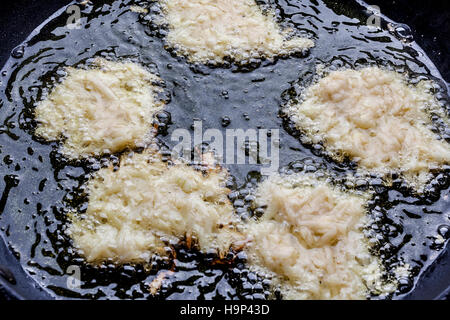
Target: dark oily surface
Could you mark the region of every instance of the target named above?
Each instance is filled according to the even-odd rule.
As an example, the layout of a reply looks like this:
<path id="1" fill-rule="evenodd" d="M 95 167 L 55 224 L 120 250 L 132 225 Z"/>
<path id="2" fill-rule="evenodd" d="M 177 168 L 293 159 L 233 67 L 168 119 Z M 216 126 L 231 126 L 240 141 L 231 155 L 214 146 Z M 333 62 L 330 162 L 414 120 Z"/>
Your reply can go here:
<path id="1" fill-rule="evenodd" d="M 355 173 L 352 163 L 339 164 L 323 156 L 320 146 L 302 145 L 299 134 L 279 114 L 283 102 L 313 80 L 316 65 L 322 63 L 328 67 L 359 67 L 374 65 L 409 73 L 413 83 L 424 78 L 436 81 L 438 98 L 448 107 L 445 85 L 425 54 L 402 32 L 389 31 L 385 22 L 381 30 L 366 27 L 367 13 L 360 5 L 328 1 L 299 1 L 268 1 L 276 8 L 279 17 L 316 42 L 316 46 L 305 57 L 292 57 L 275 61 L 254 61 L 249 65 L 230 65 L 219 68 L 187 64 L 185 59 L 176 57 L 164 48 L 164 30 L 155 30 L 151 21 L 157 11 L 144 16 L 129 10 L 134 1 L 98 1 L 81 9 L 81 29 L 70 30 L 66 26 L 68 15 L 63 11 L 52 19 L 24 45 L 16 49 L 2 72 L 0 96 L 0 167 L 2 195 L 0 203 L 0 226 L 8 249 L 22 265 L 26 273 L 51 295 L 58 297 L 81 298 L 151 298 L 148 285 L 156 276 L 167 270 L 177 271 L 167 275 L 156 298 L 176 299 L 249 298 L 279 298 L 280 294 L 270 286 L 270 282 L 249 271 L 243 253 L 231 253 L 223 259 L 210 255 L 201 254 L 181 243 L 168 248 L 170 259 L 156 258 L 147 265 L 115 267 L 107 263 L 99 267 L 86 266 L 82 258 L 76 255 L 64 230 L 67 221 L 66 213 L 74 208 L 81 211 L 86 208 L 86 197 L 81 188 L 88 174 L 117 159 L 118 155 L 75 163 L 67 163 L 57 152 L 57 143 L 48 144 L 33 137 L 33 108 L 64 75 L 64 66 L 85 66 L 92 57 L 101 56 L 115 60 L 126 59 L 138 62 L 152 70 L 157 70 L 166 85 L 166 99 L 170 101 L 165 110 L 170 113 L 171 123 L 161 115 L 159 141 L 169 149 L 177 143 L 171 140 L 171 133 L 178 128 L 191 128 L 196 119 L 203 120 L 203 129 L 263 128 L 280 130 L 280 165 L 283 171 L 328 171 L 335 181 L 351 188 L 371 189 L 377 193 L 371 205 L 371 213 L 376 221 L 367 231 L 371 236 L 379 238 L 380 244 L 374 249 L 383 257 L 389 271 L 400 261 L 411 264 L 413 277 L 400 280 L 400 290 L 394 297 L 398 298 L 411 291 L 420 275 L 437 257 L 445 244 L 436 244 L 435 238 L 439 233 L 447 240 L 449 233 L 448 167 L 444 172 L 436 172 L 425 196 L 417 196 L 399 180 L 392 188 L 384 188 L 377 177 L 362 179 L 351 186 L 344 178 L 347 173 Z M 233 190 L 229 198 L 235 203 L 236 212 L 245 219 L 258 212 L 249 208 L 251 190 L 259 179 L 260 165 L 226 165 L 233 178 L 229 185 Z M 67 284 L 74 265 L 80 267 L 81 287 L 69 289 Z M 448 140 L 448 132 L 438 125 L 437 131 Z"/>

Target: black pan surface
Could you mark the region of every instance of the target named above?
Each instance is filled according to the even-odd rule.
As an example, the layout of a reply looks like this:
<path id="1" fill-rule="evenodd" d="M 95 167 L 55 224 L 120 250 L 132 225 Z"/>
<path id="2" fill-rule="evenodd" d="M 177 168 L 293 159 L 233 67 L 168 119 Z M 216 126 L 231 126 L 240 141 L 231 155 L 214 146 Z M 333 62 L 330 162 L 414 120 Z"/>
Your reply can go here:
<path id="1" fill-rule="evenodd" d="M 151 298 L 144 283 L 153 280 L 159 271 L 171 269 L 177 271 L 162 288 L 157 298 L 175 299 L 246 298 L 279 298 L 262 278 L 247 269 L 244 256 L 238 254 L 230 258 L 227 264 L 213 264 L 215 257 L 201 254 L 180 244 L 174 248 L 177 257 L 175 261 L 156 259 L 148 266 L 123 266 L 119 268 L 106 264 L 99 268 L 87 266 L 71 248 L 70 240 L 63 231 L 67 221 L 65 213 L 72 208 L 82 208 L 87 198 L 79 190 L 86 176 L 115 156 L 93 162 L 68 162 L 57 153 L 57 143 L 48 144 L 33 137 L 34 124 L 32 113 L 35 103 L 62 77 L 64 66 L 85 65 L 91 57 L 102 56 L 112 59 L 131 59 L 159 72 L 165 83 L 170 102 L 166 109 L 171 115 L 172 123 L 158 135 L 161 145 L 169 149 L 175 145 L 169 137 L 176 128 L 190 128 L 196 119 L 202 119 L 204 128 L 222 129 L 222 118 L 227 117 L 232 121 L 227 128 L 279 128 L 281 141 L 280 159 L 281 170 L 300 171 L 311 167 L 329 171 L 337 182 L 344 182 L 344 175 L 355 171 L 352 163 L 336 163 L 311 146 L 300 144 L 299 135 L 279 113 L 280 106 L 289 96 L 290 89 L 309 83 L 313 79 L 315 66 L 318 62 L 338 68 L 377 65 L 409 74 L 412 82 L 427 79 L 435 80 L 437 96 L 448 107 L 448 86 L 437 69 L 422 49 L 413 41 L 407 28 L 387 19 L 383 20 L 382 30 L 367 29 L 367 9 L 356 1 L 259 1 L 276 6 L 280 18 L 315 40 L 316 46 L 305 56 L 241 66 L 231 65 L 221 68 L 190 64 L 164 49 L 163 30 L 154 30 L 148 17 L 129 11 L 129 5 L 140 1 L 126 0 L 122 1 L 99 1 L 82 8 L 82 29 L 70 31 L 65 27 L 68 15 L 63 7 L 30 36 L 25 43 L 15 49 L 3 69 L 0 89 L 0 159 L 0 168 L 2 195 L 0 202 L 0 226 L 3 241 L 0 241 L 0 283 L 9 296 L 20 298 Z M 437 232 L 449 237 L 449 168 L 435 173 L 426 196 L 420 196 L 404 186 L 383 187 L 377 177 L 372 177 L 368 187 L 377 193 L 370 213 L 380 215 L 381 220 L 372 228 L 381 234 L 382 244 L 378 249 L 384 256 L 388 270 L 402 260 L 412 266 L 412 278 L 401 279 L 400 290 L 392 297 L 396 299 L 421 298 L 431 299 L 444 297 L 450 281 L 448 273 L 448 249 L 433 242 Z M 258 165 L 228 165 L 235 180 L 235 196 L 244 198 L 254 182 L 260 179 Z M 82 287 L 68 290 L 69 267 L 74 265 L 81 267 Z M 238 213 L 244 218 L 253 214 L 247 203 Z M 393 31 L 388 31 L 387 22 L 393 23 Z M 449 141 L 448 131 L 441 134 Z M 436 62 L 446 64 L 437 57 Z"/>

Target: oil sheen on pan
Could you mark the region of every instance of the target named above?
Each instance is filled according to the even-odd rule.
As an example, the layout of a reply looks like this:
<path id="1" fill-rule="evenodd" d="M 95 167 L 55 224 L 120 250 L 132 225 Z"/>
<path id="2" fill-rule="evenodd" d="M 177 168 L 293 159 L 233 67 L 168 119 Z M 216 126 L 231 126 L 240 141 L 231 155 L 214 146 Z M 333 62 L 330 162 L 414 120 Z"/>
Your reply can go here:
<path id="1" fill-rule="evenodd" d="M 256 53 L 252 41 L 235 42 L 238 38 L 193 40 L 179 44 L 180 12 L 170 10 L 170 1 L 114 1 L 110 0 L 81 6 L 80 27 L 67 28 L 67 14 L 62 11 L 37 30 L 5 65 L 1 76 L 0 107 L 1 182 L 3 190 L 0 225 L 5 242 L 33 280 L 55 297 L 85 298 L 246 299 L 326 298 L 334 295 L 303 280 L 314 273 L 300 275 L 301 260 L 292 258 L 292 269 L 278 267 L 276 257 L 242 240 L 242 233 L 267 241 L 267 230 L 272 228 L 279 241 L 296 241 L 294 248 L 286 257 L 294 257 L 299 252 L 325 255 L 333 238 L 324 239 L 316 229 L 303 226 L 302 232 L 286 232 L 279 219 L 289 219 L 288 208 L 276 207 L 277 193 L 267 194 L 273 183 L 285 185 L 281 190 L 297 198 L 296 190 L 310 190 L 313 184 L 337 204 L 349 198 L 360 204 L 353 211 L 355 220 L 341 220 L 349 231 L 341 234 L 343 251 L 347 252 L 348 239 L 368 239 L 357 250 L 374 272 L 350 278 L 358 287 L 371 282 L 373 291 L 347 291 L 358 298 L 400 298 L 412 291 L 420 275 L 437 258 L 449 235 L 448 165 L 443 161 L 427 167 L 427 180 L 420 192 L 397 171 L 387 177 L 385 170 L 361 170 L 362 164 L 350 157 L 337 156 L 323 138 L 316 140 L 286 112 L 286 106 L 302 106 L 302 96 L 311 88 L 327 75 L 372 67 L 407 78 L 410 91 L 427 81 L 434 102 L 448 112 L 446 84 L 426 55 L 409 37 L 399 37 L 395 24 L 383 20 L 379 28 L 367 24 L 368 14 L 365 7 L 350 2 L 338 5 L 332 1 L 258 1 L 258 5 L 245 1 L 246 6 L 235 8 L 255 19 L 254 29 L 260 30 L 270 24 L 271 43 Z M 123 256 L 120 262 L 104 259 L 103 252 L 89 260 L 74 239 L 82 240 L 84 229 L 69 228 L 72 221 L 92 215 L 109 228 L 109 224 L 88 207 L 90 189 L 100 186 L 98 178 L 127 181 L 123 174 L 127 169 L 141 175 L 141 161 L 149 142 L 156 144 L 160 154 L 155 165 L 142 170 L 158 171 L 149 183 L 165 192 L 160 176 L 170 177 L 174 188 L 196 188 L 195 183 L 185 184 L 177 174 L 211 184 L 210 188 L 191 195 L 197 199 L 215 194 L 222 204 L 199 203 L 198 211 L 210 205 L 225 213 L 224 240 L 214 243 L 206 231 L 204 240 L 196 236 L 196 225 L 191 225 L 193 232 L 186 234 L 153 222 L 152 228 L 167 240 L 163 245 L 156 241 L 157 250 L 130 257 Z M 145 74 L 153 91 L 141 93 L 151 96 L 155 104 L 148 118 L 141 118 L 139 113 L 128 114 L 151 133 L 144 142 L 132 136 L 113 150 L 96 150 L 96 142 L 93 149 L 72 149 L 64 154 L 64 146 L 71 142 L 60 127 L 52 142 L 35 130 L 42 124 L 36 116 L 36 108 L 44 103 L 78 71 L 94 70 L 96 61 L 109 61 L 135 67 Z M 268 179 L 261 176 L 261 164 L 225 164 L 214 169 L 172 163 L 169 152 L 177 144 L 171 138 L 174 131 L 181 128 L 192 130 L 195 121 L 201 121 L 204 129 L 215 128 L 224 133 L 227 129 L 248 128 L 279 129 L 280 173 Z M 447 124 L 440 114 L 432 114 L 427 128 L 440 144 L 449 143 Z M 72 266 L 80 267 L 82 286 L 67 288 L 68 270 Z M 105 93 L 91 100 L 100 103 L 121 93 Z M 315 249 L 306 237 L 310 233 L 323 242 Z M 141 95 L 131 95 L 123 90 L 132 108 Z M 292 42 L 303 42 L 302 50 L 288 52 Z M 133 87 L 119 81 L 117 87 L 141 91 L 140 83 Z M 106 205 L 101 196 L 110 190 L 97 190 L 97 204 Z M 297 274 L 287 282 L 275 280 L 291 272 Z M 229 28 L 241 27 L 254 22 L 235 21 Z M 300 179 L 301 184 L 285 183 L 286 177 Z M 194 1 L 189 11 L 195 19 L 195 6 L 203 1 Z M 306 284 L 302 292 L 294 281 Z M 298 228 L 299 222 L 292 219 L 290 225 Z M 83 88 L 95 88 L 95 80 Z M 136 159 L 123 167 L 124 159 Z M 199 46 L 210 45 L 209 49 L 200 51 Z M 136 221 L 125 219 L 135 229 Z M 333 281 L 333 273 L 329 271 L 327 280 Z M 121 196 L 128 189 L 121 189 L 116 192 Z M 305 217 L 315 226 L 314 217 Z M 273 205 L 263 206 L 268 199 Z M 210 8 L 211 17 L 217 8 Z"/>

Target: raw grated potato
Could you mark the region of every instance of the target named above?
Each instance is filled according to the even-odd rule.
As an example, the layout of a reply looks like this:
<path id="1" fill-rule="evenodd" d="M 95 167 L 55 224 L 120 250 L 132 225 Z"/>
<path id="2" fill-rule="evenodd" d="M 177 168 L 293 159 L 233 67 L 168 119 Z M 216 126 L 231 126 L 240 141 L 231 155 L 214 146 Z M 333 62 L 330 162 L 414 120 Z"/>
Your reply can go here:
<path id="1" fill-rule="evenodd" d="M 67 68 L 67 77 L 55 87 L 45 100 L 38 104 L 35 110 L 36 119 L 39 124 L 36 130 L 36 135 L 50 141 L 54 141 L 62 138 L 64 142 L 60 151 L 69 158 L 76 158 L 122 151 L 127 148 L 142 146 L 151 135 L 152 125 L 152 115 L 163 108 L 163 103 L 156 101 L 156 93 L 162 89 L 152 84 L 161 80 L 139 65 L 134 63 L 113 62 L 102 59 L 96 59 L 92 69 L 87 70 L 81 69 Z"/>
<path id="2" fill-rule="evenodd" d="M 115 172 L 113 167 L 100 169 L 89 182 L 87 187 L 89 198 L 87 212 L 82 217 L 74 216 L 72 225 L 69 230 L 76 246 L 89 262 L 95 263 L 110 259 L 118 263 L 135 262 L 146 262 L 154 253 L 163 254 L 164 241 L 177 241 L 185 236 L 194 237 L 201 251 L 215 250 L 221 252 L 227 251 L 234 242 L 241 238 L 235 229 L 233 208 L 227 196 L 230 190 L 223 186 L 227 175 L 225 171 L 218 169 L 212 170 L 206 175 L 184 164 L 177 164 L 170 167 L 162 161 L 160 156 L 149 149 L 142 154 L 125 155 L 122 159 L 120 168 Z"/>

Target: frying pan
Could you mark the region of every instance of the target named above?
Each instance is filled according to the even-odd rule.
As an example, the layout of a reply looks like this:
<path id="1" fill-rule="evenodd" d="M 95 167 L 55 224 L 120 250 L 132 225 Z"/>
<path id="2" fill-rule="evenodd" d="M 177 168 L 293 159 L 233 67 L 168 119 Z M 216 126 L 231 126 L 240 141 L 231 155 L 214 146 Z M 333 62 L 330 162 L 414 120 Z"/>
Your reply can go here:
<path id="1" fill-rule="evenodd" d="M 444 27 L 449 18 L 449 14 L 445 2 L 434 2 L 435 7 L 427 5 L 422 2 L 402 0 L 394 3 L 387 1 L 371 1 L 381 7 L 382 13 L 396 21 L 400 21 L 409 24 L 417 41 L 425 50 L 430 59 L 434 62 L 445 80 L 450 80 L 450 72 L 448 55 L 449 35 L 449 30 Z M 9 57 L 11 51 L 47 17 L 51 16 L 42 25 L 65 13 L 65 6 L 71 1 L 61 1 L 26 0 L 20 1 L 8 2 L 2 5 L 1 19 L 2 23 L 0 62 L 2 66 Z M 14 249 L 14 245 L 4 237 L 0 241 L 0 295 L 5 299 L 51 299 L 56 296 L 50 293 L 41 286 L 24 268 Z M 448 299 L 450 292 L 450 279 L 449 266 L 450 260 L 449 247 L 445 246 L 439 253 L 419 274 L 413 286 L 404 293 L 395 297 L 401 299 Z M 6 181 L 2 183 L 3 194 L 0 205 L 4 209 L 7 194 L 14 188 L 14 181 Z M 30 39 L 38 33 L 38 29 L 27 38 Z"/>

